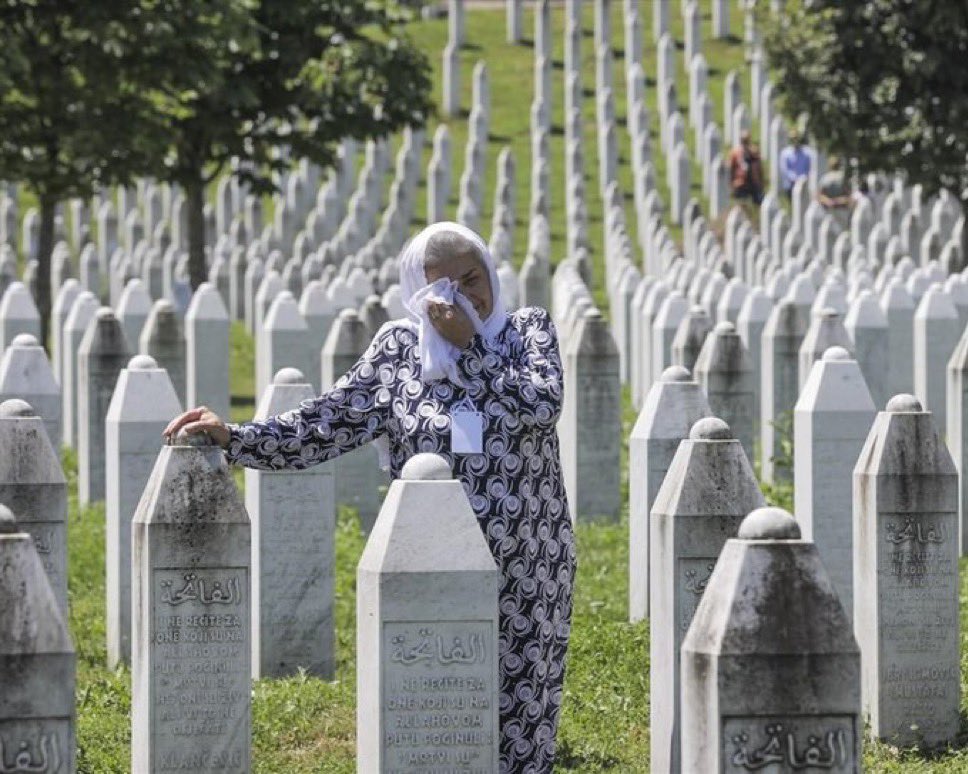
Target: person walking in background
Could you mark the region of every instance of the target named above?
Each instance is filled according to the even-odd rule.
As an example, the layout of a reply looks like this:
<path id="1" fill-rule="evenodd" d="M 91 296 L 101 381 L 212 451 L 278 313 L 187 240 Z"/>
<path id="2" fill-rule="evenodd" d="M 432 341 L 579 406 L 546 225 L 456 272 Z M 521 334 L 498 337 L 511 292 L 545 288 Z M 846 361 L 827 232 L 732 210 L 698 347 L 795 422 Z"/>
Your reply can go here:
<path id="1" fill-rule="evenodd" d="M 832 155 L 828 161 L 828 170 L 819 181 L 816 198 L 825 209 L 834 216 L 841 229 L 845 229 L 848 223 L 850 210 L 854 202 L 849 181 L 847 180 L 840 158 Z"/>
<path id="2" fill-rule="evenodd" d="M 745 130 L 741 133 L 739 143 L 730 152 L 728 160 L 732 194 L 734 198 L 741 200 L 749 199 L 756 205 L 760 204 L 763 194 L 763 184 L 762 163 L 758 148 L 752 144 L 749 130 Z"/>
<path id="3" fill-rule="evenodd" d="M 813 161 L 812 151 L 804 143 L 796 128 L 790 130 L 788 137 L 790 142 L 782 149 L 779 159 L 782 192 L 787 199 L 791 199 L 793 187 L 800 178 L 808 178 Z"/>

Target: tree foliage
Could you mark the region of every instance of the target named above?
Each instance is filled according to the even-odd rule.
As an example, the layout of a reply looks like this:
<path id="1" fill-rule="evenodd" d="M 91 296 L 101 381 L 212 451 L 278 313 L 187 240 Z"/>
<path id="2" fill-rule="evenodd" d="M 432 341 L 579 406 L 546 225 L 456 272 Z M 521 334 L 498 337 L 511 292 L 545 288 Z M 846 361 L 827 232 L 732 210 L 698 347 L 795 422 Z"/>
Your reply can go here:
<path id="1" fill-rule="evenodd" d="M 783 109 L 790 116 L 808 113 L 810 133 L 825 151 L 856 160 L 862 171 L 904 171 L 910 184 L 920 183 L 928 195 L 943 187 L 960 197 L 968 186 L 968 4 L 963 0 L 867 0 L 858 3 L 839 0 L 791 0 L 782 14 L 763 13 L 765 47 Z"/>
<path id="2" fill-rule="evenodd" d="M 49 261 L 53 245 L 55 206 L 66 198 L 88 196 L 96 187 L 125 180 L 146 167 L 159 146 L 151 143 L 150 125 L 144 121 L 146 104 L 138 88 L 126 77 L 127 63 L 136 49 L 130 22 L 136 13 L 137 0 L 6 0 L 0 3 L 0 179 L 22 182 L 38 196 L 41 217 L 39 247 L 38 304 L 45 325 L 50 307 Z"/>
<path id="3" fill-rule="evenodd" d="M 169 0 L 146 4 L 140 80 L 147 83 L 161 133 L 169 138 L 168 152 L 161 158 L 157 175 L 185 187 L 189 212 L 190 272 L 194 286 L 205 279 L 201 211 L 203 186 L 215 179 L 231 161 L 237 161 L 236 173 L 253 193 L 273 191 L 275 174 L 291 163 L 290 158 L 308 158 L 324 166 L 332 162 L 338 141 L 347 135 L 360 139 L 385 135 L 408 124 L 422 125 L 431 109 L 429 63 L 401 34 L 398 24 L 402 19 L 393 3 L 352 0 L 309 2 L 302 0 Z"/>

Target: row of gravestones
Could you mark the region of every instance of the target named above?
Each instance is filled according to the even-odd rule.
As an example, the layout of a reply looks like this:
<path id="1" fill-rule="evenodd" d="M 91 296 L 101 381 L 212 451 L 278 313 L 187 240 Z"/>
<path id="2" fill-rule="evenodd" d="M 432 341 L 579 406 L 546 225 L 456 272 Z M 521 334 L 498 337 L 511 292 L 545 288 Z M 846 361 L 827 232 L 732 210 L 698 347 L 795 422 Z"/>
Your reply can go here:
<path id="1" fill-rule="evenodd" d="M 713 415 L 703 387 L 682 367 L 670 367 L 653 387 L 631 437 L 630 605 L 633 621 L 649 615 L 652 771 L 751 770 L 786 760 L 787 750 L 769 749 L 772 738 L 798 737 L 797 745 L 816 744 L 834 771 L 833 759 L 860 747 L 860 707 L 870 719 L 872 735 L 901 745 L 949 743 L 959 730 L 958 558 L 959 554 L 958 473 L 930 415 L 912 395 L 898 395 L 877 416 L 859 366 L 842 347 L 833 347 L 814 365 L 796 408 L 796 518 L 783 535 L 813 541 L 816 559 L 789 562 L 783 572 L 763 557 L 744 568 L 735 548 L 720 553 L 736 533 L 745 514 L 764 503 L 747 454 L 727 424 Z M 741 669 L 743 658 L 757 654 L 757 670 Z M 811 577 L 822 566 L 822 583 L 811 591 Z M 820 658 L 805 670 L 803 656 L 811 651 Z M 783 610 L 795 610 L 796 625 L 785 624 Z M 709 627 L 731 635 L 723 639 L 710 636 Z M 720 671 L 710 660 L 728 655 Z M 757 537 L 780 537 L 773 527 Z M 751 590 L 750 584 L 776 586 Z"/>
<path id="2" fill-rule="evenodd" d="M 653 558 L 651 665 L 653 769 L 701 771 L 724 766 L 747 770 L 774 763 L 853 770 L 860 756 L 862 705 L 870 712 L 875 736 L 908 741 L 912 718 L 928 744 L 950 739 L 958 726 L 957 625 L 956 476 L 927 414 L 908 396 L 893 399 L 870 432 L 855 472 L 858 602 L 855 608 L 860 652 L 823 556 L 788 515 L 765 509 L 743 448 L 720 419 L 701 419 L 680 443 L 656 499 L 651 526 Z M 428 761 L 494 770 L 497 738 L 497 571 L 460 486 L 440 459 L 414 458 L 391 488 L 360 563 L 358 578 L 358 751 L 362 769 L 422 770 Z M 250 619 L 259 613 L 250 586 L 259 573 L 249 521 L 218 448 L 178 444 L 161 450 L 133 521 L 132 555 L 133 643 L 132 761 L 135 771 L 167 766 L 198 771 L 214 765 L 248 771 L 250 760 Z M 73 658 L 60 611 L 32 544 L 4 511 L 2 548 L 19 556 L 20 604 L 60 635 L 44 642 L 48 674 L 42 678 L 38 642 L 20 643 L 20 668 L 32 666 L 44 696 L 27 695 L 3 729 L 30 759 L 72 755 L 73 695 L 49 692 L 51 652 L 58 657 L 61 679 L 71 686 Z M 4 419 L 25 414 L 15 402 L 4 404 Z"/>

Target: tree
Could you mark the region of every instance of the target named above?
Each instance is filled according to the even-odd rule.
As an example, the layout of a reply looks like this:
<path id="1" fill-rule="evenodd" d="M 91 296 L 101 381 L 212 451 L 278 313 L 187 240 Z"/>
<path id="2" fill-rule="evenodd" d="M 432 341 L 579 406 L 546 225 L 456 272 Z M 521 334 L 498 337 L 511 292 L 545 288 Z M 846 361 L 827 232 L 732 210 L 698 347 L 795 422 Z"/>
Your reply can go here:
<path id="1" fill-rule="evenodd" d="M 142 168 L 164 146 L 152 145 L 151 126 L 143 122 L 145 103 L 139 90 L 125 78 L 126 63 L 135 49 L 130 21 L 136 17 L 136 0 L 6 0 L 0 4 L 0 179 L 24 182 L 39 198 L 40 218 L 37 283 L 37 303 L 41 315 L 43 340 L 46 344 L 51 302 L 50 261 L 53 248 L 56 205 L 70 197 L 86 197 L 99 187 L 125 180 Z"/>
<path id="2" fill-rule="evenodd" d="M 910 184 L 920 183 L 929 196 L 943 187 L 965 202 L 968 182 L 968 4 L 962 0 L 866 0 L 860 3 L 837 0 L 791 0 L 782 14 L 763 13 L 765 47 L 782 106 L 788 115 L 808 114 L 810 133 L 825 150 L 855 161 L 863 171 L 904 171 Z"/>
<path id="3" fill-rule="evenodd" d="M 163 3 L 145 3 L 143 46 L 139 54 L 137 81 L 148 84 L 160 130 L 171 143 L 157 174 L 185 189 L 188 218 L 189 272 L 193 288 L 206 279 L 203 211 L 205 186 L 217 178 L 231 161 L 237 160 L 236 175 L 255 194 L 275 191 L 273 176 L 292 162 L 274 152 L 284 147 L 292 158 L 304 157 L 324 166 L 333 163 L 338 141 L 346 136 L 363 139 L 385 135 L 407 125 L 422 125 L 431 111 L 429 63 L 399 32 L 401 17 L 391 3 L 362 0 L 208 0 L 169 0 Z"/>

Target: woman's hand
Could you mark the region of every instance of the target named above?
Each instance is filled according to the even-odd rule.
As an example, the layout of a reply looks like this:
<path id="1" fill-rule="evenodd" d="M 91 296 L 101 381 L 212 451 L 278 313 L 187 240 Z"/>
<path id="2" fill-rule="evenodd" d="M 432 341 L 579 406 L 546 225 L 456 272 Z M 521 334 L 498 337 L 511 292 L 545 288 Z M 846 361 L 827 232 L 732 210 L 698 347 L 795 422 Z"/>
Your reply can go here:
<path id="1" fill-rule="evenodd" d="M 163 432 L 163 436 L 169 441 L 177 435 L 180 430 L 190 435 L 204 432 L 208 434 L 215 443 L 223 448 L 228 445 L 230 438 L 230 432 L 225 423 L 213 411 L 203 406 L 186 411 L 172 420 Z"/>
<path id="2" fill-rule="evenodd" d="M 462 349 L 467 347 L 475 334 L 475 329 L 468 316 L 459 306 L 442 303 L 431 303 L 428 307 L 428 314 L 432 323 L 438 332 L 447 340 L 454 345 Z"/>

